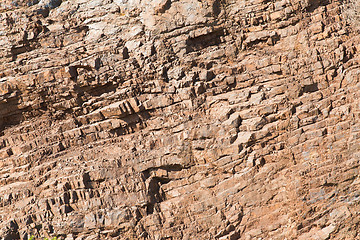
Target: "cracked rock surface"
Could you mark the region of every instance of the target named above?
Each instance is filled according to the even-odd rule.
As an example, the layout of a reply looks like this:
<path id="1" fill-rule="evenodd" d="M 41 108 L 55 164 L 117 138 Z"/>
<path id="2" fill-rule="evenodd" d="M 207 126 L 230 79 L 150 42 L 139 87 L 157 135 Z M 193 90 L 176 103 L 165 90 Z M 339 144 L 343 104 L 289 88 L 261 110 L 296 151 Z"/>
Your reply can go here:
<path id="1" fill-rule="evenodd" d="M 356 29 L 344 16 L 345 0 L 183 0 L 0 0 L 0 240 L 52 237 L 69 240 L 116 239 L 232 239 L 360 239 L 359 223 L 360 179 L 360 38 Z"/>

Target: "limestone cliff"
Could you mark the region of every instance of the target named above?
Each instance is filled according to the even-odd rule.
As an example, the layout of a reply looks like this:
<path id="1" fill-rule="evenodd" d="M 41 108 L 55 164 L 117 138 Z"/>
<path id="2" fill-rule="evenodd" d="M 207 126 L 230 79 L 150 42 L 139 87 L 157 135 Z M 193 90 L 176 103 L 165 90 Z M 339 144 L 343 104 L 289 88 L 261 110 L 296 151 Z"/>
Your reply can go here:
<path id="1" fill-rule="evenodd" d="M 61 239 L 157 239 L 359 239 L 360 165 L 360 39 L 355 25 L 345 15 L 346 1 L 336 0 L 89 0 L 0 0 L 0 238 L 6 240 L 50 237 L 57 236 Z"/>

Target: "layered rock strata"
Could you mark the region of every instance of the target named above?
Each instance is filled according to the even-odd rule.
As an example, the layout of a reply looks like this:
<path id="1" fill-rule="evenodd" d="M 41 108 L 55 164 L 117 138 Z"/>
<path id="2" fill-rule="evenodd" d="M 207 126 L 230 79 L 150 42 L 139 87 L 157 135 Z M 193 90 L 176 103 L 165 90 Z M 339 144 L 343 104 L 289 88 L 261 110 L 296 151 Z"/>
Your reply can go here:
<path id="1" fill-rule="evenodd" d="M 187 0 L 183 1 L 163 0 L 67 0 L 1 0 L 0 7 L 0 236 L 4 239 L 27 239 L 32 235 L 39 237 L 57 236 L 63 239 L 352 239 L 359 239 L 360 163 L 360 123 L 359 38 L 355 28 L 344 16 L 346 2 L 338 0 L 272 0 Z"/>

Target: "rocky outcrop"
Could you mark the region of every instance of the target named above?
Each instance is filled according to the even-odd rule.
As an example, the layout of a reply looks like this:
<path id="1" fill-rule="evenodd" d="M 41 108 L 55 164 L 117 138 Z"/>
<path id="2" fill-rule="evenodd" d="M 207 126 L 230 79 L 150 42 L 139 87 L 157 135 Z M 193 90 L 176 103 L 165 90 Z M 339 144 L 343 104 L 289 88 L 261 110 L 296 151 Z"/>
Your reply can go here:
<path id="1" fill-rule="evenodd" d="M 157 0 L 146 1 L 138 0 L 3 0 L 0 4 L 0 235 L 3 239 L 28 239 L 32 235 L 39 237 L 57 236 L 62 239 L 340 239 L 358 239 L 360 181 L 358 176 L 360 163 L 359 86 L 359 38 L 354 27 L 343 15 L 345 2 L 338 0 L 319 1 L 313 0 L 257 0 L 243 1 L 223 0 L 187 1 Z"/>

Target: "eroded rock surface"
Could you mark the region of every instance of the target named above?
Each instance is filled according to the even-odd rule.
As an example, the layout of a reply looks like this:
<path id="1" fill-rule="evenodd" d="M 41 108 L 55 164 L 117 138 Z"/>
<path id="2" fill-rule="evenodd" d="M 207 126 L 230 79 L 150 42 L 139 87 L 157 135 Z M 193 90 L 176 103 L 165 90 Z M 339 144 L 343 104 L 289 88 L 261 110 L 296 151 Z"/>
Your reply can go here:
<path id="1" fill-rule="evenodd" d="M 345 2 L 338 0 L 319 1 L 313 0 L 242 0 L 186 0 L 182 1 L 164 0 L 1 0 L 0 8 L 0 238 L 5 239 L 28 239 L 31 234 L 37 237 L 57 236 L 63 239 L 353 239 L 359 238 L 360 164 L 360 123 L 359 38 L 356 30 L 343 16 Z"/>

